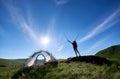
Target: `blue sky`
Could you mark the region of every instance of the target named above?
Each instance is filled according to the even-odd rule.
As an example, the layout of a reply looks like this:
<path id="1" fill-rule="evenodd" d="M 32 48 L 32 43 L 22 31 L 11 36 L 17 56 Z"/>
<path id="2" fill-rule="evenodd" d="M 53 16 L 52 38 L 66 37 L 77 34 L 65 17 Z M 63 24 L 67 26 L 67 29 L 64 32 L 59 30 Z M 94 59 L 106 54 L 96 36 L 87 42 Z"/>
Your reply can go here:
<path id="1" fill-rule="evenodd" d="M 76 39 L 78 43 L 78 51 L 79 49 L 81 55 L 93 55 L 97 52 L 110 46 L 120 44 L 120 0 L 0 0 L 0 58 L 25 58 L 29 57 L 32 53 L 41 50 L 46 50 L 50 52 L 57 58 L 66 58 L 75 56 L 75 54 L 72 48 L 72 45 L 66 41 L 66 37 L 70 40 L 72 41 Z M 46 45 L 41 44 L 41 38 L 45 36 L 50 38 L 49 39 L 50 43 Z"/>

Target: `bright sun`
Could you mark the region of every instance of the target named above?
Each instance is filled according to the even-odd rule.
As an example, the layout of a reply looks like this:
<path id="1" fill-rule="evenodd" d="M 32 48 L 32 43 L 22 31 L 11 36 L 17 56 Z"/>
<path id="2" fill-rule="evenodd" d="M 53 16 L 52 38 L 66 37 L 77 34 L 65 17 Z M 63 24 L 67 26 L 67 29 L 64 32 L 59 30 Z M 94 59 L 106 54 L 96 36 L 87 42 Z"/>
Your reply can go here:
<path id="1" fill-rule="evenodd" d="M 47 36 L 43 36 L 42 38 L 41 36 L 41 43 L 45 46 L 49 44 L 50 40 L 51 39 Z"/>

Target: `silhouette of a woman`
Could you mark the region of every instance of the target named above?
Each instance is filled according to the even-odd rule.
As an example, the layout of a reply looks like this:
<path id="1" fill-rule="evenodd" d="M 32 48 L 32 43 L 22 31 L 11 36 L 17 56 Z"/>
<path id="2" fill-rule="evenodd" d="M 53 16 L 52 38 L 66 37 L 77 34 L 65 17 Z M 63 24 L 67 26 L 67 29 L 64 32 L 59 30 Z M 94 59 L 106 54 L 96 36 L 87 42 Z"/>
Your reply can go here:
<path id="1" fill-rule="evenodd" d="M 77 47 L 77 42 L 75 40 L 72 42 L 68 40 L 68 42 L 72 44 L 74 50 L 77 57 L 81 55 L 80 54 L 77 48 L 78 46 Z"/>

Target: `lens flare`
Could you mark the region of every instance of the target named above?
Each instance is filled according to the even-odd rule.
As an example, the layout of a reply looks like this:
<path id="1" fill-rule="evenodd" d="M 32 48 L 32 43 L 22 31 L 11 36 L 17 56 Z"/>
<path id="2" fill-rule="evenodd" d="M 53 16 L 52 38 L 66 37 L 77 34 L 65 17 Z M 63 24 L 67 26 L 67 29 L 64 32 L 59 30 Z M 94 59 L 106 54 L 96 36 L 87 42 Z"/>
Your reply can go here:
<path id="1" fill-rule="evenodd" d="M 42 38 L 41 36 L 41 43 L 45 46 L 49 44 L 50 40 L 51 39 L 47 36 L 43 36 Z"/>

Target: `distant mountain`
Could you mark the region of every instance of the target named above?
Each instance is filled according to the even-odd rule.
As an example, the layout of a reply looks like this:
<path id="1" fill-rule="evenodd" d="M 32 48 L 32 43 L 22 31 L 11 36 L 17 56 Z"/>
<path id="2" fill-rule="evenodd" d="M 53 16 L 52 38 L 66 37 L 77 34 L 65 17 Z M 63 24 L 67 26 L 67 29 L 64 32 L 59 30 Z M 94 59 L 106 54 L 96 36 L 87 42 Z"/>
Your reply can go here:
<path id="1" fill-rule="evenodd" d="M 112 46 L 100 51 L 97 53 L 96 52 L 96 56 L 98 56 L 106 58 L 111 60 L 115 60 L 119 61 L 120 59 L 120 45 L 115 45 L 113 46 Z"/>
<path id="2" fill-rule="evenodd" d="M 0 58 L 0 67 L 4 67 L 17 66 L 23 66 L 23 65 L 26 60 L 27 59 L 4 59 Z"/>
<path id="3" fill-rule="evenodd" d="M 0 67 L 8 67 L 15 66 L 13 67 L 18 66 L 20 67 L 25 65 L 23 64 L 28 60 L 26 59 L 4 59 L 0 58 Z M 40 64 L 44 62 L 44 60 L 39 60 L 35 63 L 38 64 Z"/>

